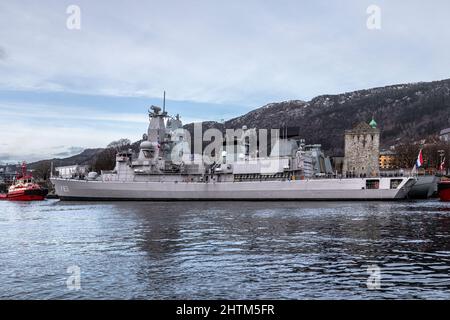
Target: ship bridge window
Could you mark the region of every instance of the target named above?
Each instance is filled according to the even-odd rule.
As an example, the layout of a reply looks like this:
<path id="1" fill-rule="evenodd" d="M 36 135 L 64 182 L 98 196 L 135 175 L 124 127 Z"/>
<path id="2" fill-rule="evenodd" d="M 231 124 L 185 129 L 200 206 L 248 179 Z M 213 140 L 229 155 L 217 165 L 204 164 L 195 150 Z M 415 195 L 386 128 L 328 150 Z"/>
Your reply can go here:
<path id="1" fill-rule="evenodd" d="M 390 189 L 397 189 L 400 185 L 402 183 L 402 179 L 391 179 L 390 182 Z"/>
<path id="2" fill-rule="evenodd" d="M 143 150 L 144 157 L 147 158 L 153 158 L 154 156 L 154 151 L 152 150 Z"/>
<path id="3" fill-rule="evenodd" d="M 366 189 L 379 189 L 379 180 L 377 179 L 369 179 L 371 180 L 366 180 Z"/>

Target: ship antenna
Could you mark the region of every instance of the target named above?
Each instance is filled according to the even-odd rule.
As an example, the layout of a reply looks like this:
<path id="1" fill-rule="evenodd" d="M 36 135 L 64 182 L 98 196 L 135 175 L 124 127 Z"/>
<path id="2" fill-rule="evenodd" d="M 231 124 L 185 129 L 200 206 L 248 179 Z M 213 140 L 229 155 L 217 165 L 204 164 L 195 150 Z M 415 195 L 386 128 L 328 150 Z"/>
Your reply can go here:
<path id="1" fill-rule="evenodd" d="M 166 91 L 164 91 L 163 100 L 163 115 L 165 112 L 165 105 L 166 95 Z"/>
<path id="2" fill-rule="evenodd" d="M 26 162 L 23 162 L 22 165 L 22 176 L 25 177 L 27 173 L 27 169 Z"/>

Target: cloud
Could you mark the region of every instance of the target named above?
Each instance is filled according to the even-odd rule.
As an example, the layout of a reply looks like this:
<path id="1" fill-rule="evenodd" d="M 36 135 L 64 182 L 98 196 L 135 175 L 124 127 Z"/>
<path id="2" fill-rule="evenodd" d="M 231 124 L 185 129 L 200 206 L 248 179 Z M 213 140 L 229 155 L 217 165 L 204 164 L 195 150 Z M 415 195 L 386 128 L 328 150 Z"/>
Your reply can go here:
<path id="1" fill-rule="evenodd" d="M 76 147 L 72 146 L 72 147 L 67 148 L 67 150 L 62 152 L 55 153 L 54 156 L 57 157 L 68 157 L 79 154 L 85 150 L 85 148 L 81 147 Z"/>
<path id="2" fill-rule="evenodd" d="M 368 30 L 366 26 L 367 15 L 366 10 L 373 0 L 314 1 L 283 0 L 175 1 L 98 1 L 76 0 L 81 9 L 81 30 L 67 30 L 66 1 L 0 1 L 0 134 L 6 144 L 0 145 L 0 154 L 13 159 L 31 159 L 68 152 L 67 146 L 100 147 L 120 138 L 139 139 L 147 126 L 146 108 L 159 99 L 164 89 L 170 93 L 171 112 L 181 114 L 184 124 L 193 121 L 228 119 L 270 102 L 294 99 L 308 100 L 319 94 L 344 92 L 396 83 L 436 80 L 449 77 L 450 63 L 450 43 L 442 40 L 450 37 L 449 1 L 439 0 L 431 2 L 378 0 L 377 4 L 382 9 L 382 30 Z"/>
<path id="3" fill-rule="evenodd" d="M 12 157 L 8 154 L 0 153 L 0 161 L 6 162 L 7 161 L 12 160 Z"/>
<path id="4" fill-rule="evenodd" d="M 29 162 L 44 159 L 50 157 L 59 152 L 68 152 L 68 148 L 59 149 L 55 149 L 56 146 L 66 145 L 69 146 L 74 143 L 80 145 L 84 148 L 96 148 L 105 146 L 111 141 L 126 137 L 129 132 L 118 131 L 113 128 L 104 128 L 92 126 L 78 127 L 73 127 L 62 124 L 40 124 L 35 126 L 31 126 L 26 123 L 14 123 L 14 130 L 11 130 L 11 124 L 4 122 L 0 122 L 0 131 L 2 134 L 2 139 L 9 145 L 1 147 L 0 153 L 1 155 L 0 159 L 6 159 L 25 160 Z"/>
<path id="5" fill-rule="evenodd" d="M 19 118 L 40 118 L 48 120 L 51 119 L 79 121 L 100 121 L 115 122 L 113 121 L 121 122 L 146 123 L 147 120 L 144 113 L 141 115 L 137 114 L 123 113 L 113 114 L 106 112 L 101 112 L 101 110 L 93 110 L 91 111 L 86 108 L 80 107 L 75 107 L 60 105 L 53 106 L 28 103 L 20 103 L 0 102 L 1 113 L 3 117 L 12 116 Z"/>
<path id="6" fill-rule="evenodd" d="M 192 2 L 180 1 L 138 1 L 131 4 L 115 1 L 101 2 L 79 0 L 82 17 L 81 30 L 67 30 L 66 25 L 66 7 L 60 2 L 27 2 L 26 9 L 23 3 L 3 2 L 0 6 L 0 37 L 11 55 L 10 64 L 1 65 L 0 88 L 64 91 L 117 96 L 133 96 L 158 97 L 164 89 L 170 91 L 174 100 L 258 105 L 273 101 L 298 98 L 306 100 L 318 94 L 331 93 L 406 81 L 423 81 L 448 77 L 450 44 L 441 40 L 450 37 L 450 21 L 445 17 L 450 7 L 449 1 L 424 2 L 420 1 L 378 1 L 382 11 L 382 30 L 370 31 L 366 28 L 367 8 L 373 1 L 350 0 L 333 3 L 323 0 L 312 3 L 286 0 L 281 6 L 278 1 L 242 1 L 232 0 L 225 2 L 200 0 Z"/>
<path id="7" fill-rule="evenodd" d="M 0 152 L 16 159 L 31 161 L 54 157 L 65 157 L 80 153 L 82 149 L 104 147 L 112 141 L 122 138 L 128 138 L 133 141 L 140 139 L 148 126 L 148 117 L 145 106 L 137 108 L 130 107 L 130 105 L 140 105 L 147 101 L 124 100 L 117 98 L 91 97 L 77 95 L 63 96 L 51 94 L 36 95 L 25 92 L 0 92 L 0 131 L 1 135 Z M 182 117 L 183 122 L 187 123 L 206 119 L 213 108 L 221 108 L 225 114 L 229 112 L 225 106 L 209 106 L 208 111 L 204 110 L 205 106 L 186 103 L 174 103 L 171 114 L 184 111 L 191 114 L 195 117 Z M 13 125 L 15 130 L 10 130 Z"/>
<path id="8" fill-rule="evenodd" d="M 6 52 L 4 48 L 0 46 L 0 60 L 5 60 L 7 55 L 6 56 Z"/>

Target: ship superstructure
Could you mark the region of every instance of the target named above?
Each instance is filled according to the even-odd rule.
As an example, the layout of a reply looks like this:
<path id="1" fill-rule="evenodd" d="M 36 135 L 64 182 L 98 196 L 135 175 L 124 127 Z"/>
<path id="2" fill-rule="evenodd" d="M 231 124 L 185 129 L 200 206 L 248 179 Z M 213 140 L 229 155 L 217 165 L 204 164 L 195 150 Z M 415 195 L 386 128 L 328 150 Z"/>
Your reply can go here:
<path id="1" fill-rule="evenodd" d="M 238 131 L 234 139 L 220 143 L 219 147 L 208 153 L 203 152 L 191 153 L 191 134 L 184 129 L 179 116 L 171 117 L 165 110 L 153 105 L 149 111 L 149 126 L 139 147 L 139 152 L 136 157 L 131 150 L 117 152 L 115 169 L 111 171 L 104 171 L 99 175 L 92 171 L 85 180 L 57 178 L 52 178 L 57 195 L 63 200 L 351 200 L 404 199 L 416 179 L 409 177 L 384 178 L 380 177 L 342 178 L 335 175 L 330 179 L 331 166 L 325 163 L 318 145 L 306 146 L 301 139 L 282 139 L 274 135 L 269 155 L 261 154 L 261 142 L 251 144 L 257 130 L 244 127 Z"/>

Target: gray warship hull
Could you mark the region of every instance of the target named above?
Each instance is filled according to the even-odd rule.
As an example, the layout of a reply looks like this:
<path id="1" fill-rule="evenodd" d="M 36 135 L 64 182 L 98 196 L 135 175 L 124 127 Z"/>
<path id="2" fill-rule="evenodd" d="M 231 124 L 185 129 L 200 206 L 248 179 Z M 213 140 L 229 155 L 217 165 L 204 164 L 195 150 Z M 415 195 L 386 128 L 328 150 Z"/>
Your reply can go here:
<path id="1" fill-rule="evenodd" d="M 372 179 L 319 179 L 288 181 L 214 182 L 207 183 L 203 182 L 142 182 L 94 181 L 67 179 L 53 178 L 52 181 L 55 186 L 56 193 L 61 200 L 87 200 L 160 201 L 188 201 L 192 200 L 199 201 L 234 200 L 256 201 L 271 200 L 385 200 L 405 199 L 410 189 L 415 182 L 414 178 L 402 178 L 400 184 L 394 188 L 390 187 L 391 179 L 387 178 L 379 178 L 379 189 L 366 189 L 367 181 Z"/>
<path id="2" fill-rule="evenodd" d="M 428 176 L 418 176 L 417 181 L 411 189 L 408 195 L 409 198 L 414 199 L 427 199 L 431 197 L 435 194 L 437 194 L 437 185 L 440 179 L 439 177 L 432 175 Z"/>

